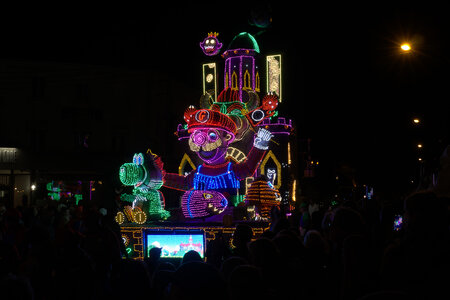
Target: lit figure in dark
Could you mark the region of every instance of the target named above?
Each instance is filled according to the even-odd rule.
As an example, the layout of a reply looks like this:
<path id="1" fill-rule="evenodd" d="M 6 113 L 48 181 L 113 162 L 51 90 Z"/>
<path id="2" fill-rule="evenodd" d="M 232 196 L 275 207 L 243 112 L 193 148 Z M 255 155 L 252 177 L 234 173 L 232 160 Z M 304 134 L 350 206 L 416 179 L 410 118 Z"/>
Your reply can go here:
<path id="1" fill-rule="evenodd" d="M 121 200 L 124 201 L 131 202 L 133 210 L 137 206 L 144 206 L 148 207 L 147 211 L 148 215 L 151 219 L 167 219 L 170 215 L 170 213 L 164 209 L 165 205 L 165 200 L 163 195 L 159 190 L 163 184 L 161 171 L 163 167 L 161 160 L 158 156 L 150 152 L 150 154 L 145 156 L 141 153 L 135 154 L 132 162 L 123 164 L 120 168 L 119 177 L 122 183 L 127 186 L 134 186 L 132 194 L 121 194 Z"/>
<path id="2" fill-rule="evenodd" d="M 222 42 L 221 44 L 217 38 L 218 34 L 219 33 L 213 32 L 212 32 L 208 34 L 208 35 L 201 43 L 200 41 L 200 46 L 202 49 L 205 55 L 212 56 L 217 55 L 222 47 Z"/>
<path id="3" fill-rule="evenodd" d="M 226 159 L 227 148 L 234 140 L 238 129 L 232 118 L 216 110 L 210 109 L 202 109 L 196 110 L 192 108 L 186 111 L 185 117 L 190 135 L 188 143 L 191 150 L 196 153 L 203 162 L 198 168 L 185 176 L 167 173 L 164 177 L 164 186 L 186 191 L 182 198 L 182 206 L 185 217 L 192 218 L 209 216 L 223 212 L 231 200 L 233 205 L 238 203 L 232 198 L 237 194 L 241 180 L 253 175 L 267 149 L 272 135 L 268 130 L 260 128 L 254 136 L 253 147 L 249 152 L 245 161 L 240 163 L 233 163 Z"/>

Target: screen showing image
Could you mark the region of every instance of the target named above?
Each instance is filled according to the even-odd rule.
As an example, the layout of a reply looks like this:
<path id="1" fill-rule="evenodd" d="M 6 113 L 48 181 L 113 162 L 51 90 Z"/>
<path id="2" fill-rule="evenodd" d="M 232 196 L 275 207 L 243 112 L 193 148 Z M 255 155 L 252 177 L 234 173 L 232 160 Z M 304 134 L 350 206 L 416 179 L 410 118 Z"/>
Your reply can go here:
<path id="1" fill-rule="evenodd" d="M 152 248 L 156 247 L 161 248 L 161 258 L 182 258 L 186 252 L 193 250 L 199 253 L 202 258 L 204 258 L 204 253 L 205 249 L 204 244 L 204 236 L 203 232 L 199 231 L 192 232 L 188 231 L 180 232 L 175 232 L 177 231 L 167 233 L 155 232 L 150 231 L 146 233 L 146 256 L 149 257 L 149 253 Z"/>

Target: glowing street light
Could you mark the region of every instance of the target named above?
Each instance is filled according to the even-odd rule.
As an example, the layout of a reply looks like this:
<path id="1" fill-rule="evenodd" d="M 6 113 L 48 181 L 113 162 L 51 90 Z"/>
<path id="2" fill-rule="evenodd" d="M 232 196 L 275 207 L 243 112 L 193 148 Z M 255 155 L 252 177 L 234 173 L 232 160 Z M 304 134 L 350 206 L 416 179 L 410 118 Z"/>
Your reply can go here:
<path id="1" fill-rule="evenodd" d="M 414 118 L 413 121 L 414 124 L 419 124 L 420 123 L 420 119 L 416 118 Z"/>
<path id="2" fill-rule="evenodd" d="M 418 148 L 422 148 L 424 146 L 422 144 L 418 144 L 417 146 Z"/>
<path id="3" fill-rule="evenodd" d="M 411 50 L 412 49 L 410 44 L 408 43 L 402 43 L 400 47 L 403 52 L 406 53 L 410 52 Z"/>

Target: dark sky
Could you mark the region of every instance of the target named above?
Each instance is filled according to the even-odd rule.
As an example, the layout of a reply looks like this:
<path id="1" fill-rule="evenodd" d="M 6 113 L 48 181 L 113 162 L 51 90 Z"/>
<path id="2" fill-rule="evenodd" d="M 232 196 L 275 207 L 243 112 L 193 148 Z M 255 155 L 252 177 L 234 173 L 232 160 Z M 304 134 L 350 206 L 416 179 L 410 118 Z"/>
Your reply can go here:
<path id="1" fill-rule="evenodd" d="M 133 68 L 170 68 L 177 71 L 180 80 L 200 89 L 201 81 L 200 65 L 206 59 L 197 44 L 211 31 L 220 32 L 219 38 L 226 46 L 237 33 L 247 31 L 257 36 L 262 54 L 283 52 L 285 101 L 280 111 L 296 121 L 298 137 L 313 137 L 313 155 L 331 166 L 336 162 L 343 162 L 353 166 L 368 180 L 384 172 L 389 173 L 392 180 L 401 175 L 404 179 L 415 168 L 417 151 L 414 146 L 417 141 L 427 140 L 434 157 L 448 141 L 448 109 L 444 109 L 448 96 L 450 58 L 449 45 L 450 21 L 448 7 L 429 2 L 419 5 L 410 2 L 397 4 L 375 1 L 362 4 L 323 3 L 309 4 L 280 1 L 247 1 L 231 6 L 224 2 L 206 1 L 200 4 L 187 1 L 182 4 L 172 3 L 136 6 L 130 4 L 96 7 L 78 4 L 59 6 L 3 9 L 0 24 L 2 32 L 0 55 L 4 58 L 37 60 L 109 65 Z M 266 13 L 272 18 L 271 26 L 264 30 L 252 25 L 252 13 L 259 15 Z M 413 42 L 414 55 L 400 55 L 398 51 L 399 42 L 406 39 Z M 422 128 L 412 128 L 412 116 L 423 117 Z"/>

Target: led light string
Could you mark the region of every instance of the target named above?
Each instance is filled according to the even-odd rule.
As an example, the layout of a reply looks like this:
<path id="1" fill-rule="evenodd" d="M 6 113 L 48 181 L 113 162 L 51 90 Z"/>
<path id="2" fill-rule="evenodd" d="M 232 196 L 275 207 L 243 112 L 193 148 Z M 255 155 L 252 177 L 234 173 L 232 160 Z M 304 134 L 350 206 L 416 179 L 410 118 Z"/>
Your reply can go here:
<path id="1" fill-rule="evenodd" d="M 201 174 L 200 171 L 202 166 L 201 165 L 198 167 L 196 175 L 193 182 L 195 190 L 208 190 L 212 189 L 213 190 L 217 189 L 230 188 L 240 188 L 240 183 L 233 172 L 230 170 L 231 166 L 231 162 L 227 166 L 227 171 L 228 172 L 213 176 Z M 228 179 L 229 183 L 228 185 L 226 179 Z"/>

